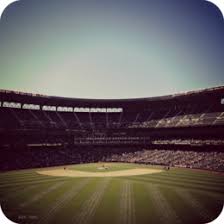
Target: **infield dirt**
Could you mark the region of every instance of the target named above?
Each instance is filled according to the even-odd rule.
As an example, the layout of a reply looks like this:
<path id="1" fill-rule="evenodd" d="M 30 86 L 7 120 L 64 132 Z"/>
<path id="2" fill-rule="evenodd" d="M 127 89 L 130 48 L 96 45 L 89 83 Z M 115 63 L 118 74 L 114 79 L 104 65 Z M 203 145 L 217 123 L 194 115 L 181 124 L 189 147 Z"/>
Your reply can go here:
<path id="1" fill-rule="evenodd" d="M 99 172 L 88 172 L 75 170 L 63 169 L 42 170 L 36 172 L 39 174 L 50 176 L 70 177 L 112 177 L 129 176 L 133 176 L 149 174 L 164 172 L 162 170 L 156 169 L 138 168 L 134 168 L 136 169 L 121 170 L 117 171 Z"/>

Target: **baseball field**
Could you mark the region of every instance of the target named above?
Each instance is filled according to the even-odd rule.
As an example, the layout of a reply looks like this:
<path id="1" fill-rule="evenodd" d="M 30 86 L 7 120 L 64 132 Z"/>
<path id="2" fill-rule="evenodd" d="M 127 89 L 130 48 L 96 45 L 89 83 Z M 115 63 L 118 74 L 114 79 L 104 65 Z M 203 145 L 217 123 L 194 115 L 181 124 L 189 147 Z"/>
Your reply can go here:
<path id="1" fill-rule="evenodd" d="M 35 223 L 68 224 L 72 223 L 77 224 L 147 224 L 151 223 L 154 224 L 166 223 L 179 224 L 196 224 L 209 222 L 217 217 L 221 211 L 224 200 L 224 177 L 223 173 L 218 173 L 180 168 L 172 168 L 166 171 L 163 167 L 134 164 L 120 163 L 93 163 L 56 167 L 5 172 L 0 173 L 0 194 L 1 206 L 6 216 L 10 219 L 18 223 Z"/>

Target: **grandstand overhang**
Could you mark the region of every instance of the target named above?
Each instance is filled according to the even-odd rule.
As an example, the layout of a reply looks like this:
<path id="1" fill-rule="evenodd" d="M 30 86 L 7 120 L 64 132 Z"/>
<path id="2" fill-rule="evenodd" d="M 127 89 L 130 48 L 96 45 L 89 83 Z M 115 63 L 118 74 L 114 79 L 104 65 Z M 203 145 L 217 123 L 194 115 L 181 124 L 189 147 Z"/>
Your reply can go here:
<path id="1" fill-rule="evenodd" d="M 181 105 L 195 103 L 202 103 L 212 102 L 215 104 L 221 104 L 224 97 L 224 85 L 219 87 L 211 88 L 207 89 L 176 94 L 164 96 L 143 98 L 121 99 L 91 99 L 73 98 L 52 96 L 48 96 L 39 94 L 25 93 L 16 91 L 0 90 L 0 102 L 12 102 L 24 104 L 40 105 L 40 107 L 47 106 L 66 107 L 89 108 L 120 108 L 134 110 L 144 109 L 148 109 L 151 107 L 168 107 L 177 105 Z"/>

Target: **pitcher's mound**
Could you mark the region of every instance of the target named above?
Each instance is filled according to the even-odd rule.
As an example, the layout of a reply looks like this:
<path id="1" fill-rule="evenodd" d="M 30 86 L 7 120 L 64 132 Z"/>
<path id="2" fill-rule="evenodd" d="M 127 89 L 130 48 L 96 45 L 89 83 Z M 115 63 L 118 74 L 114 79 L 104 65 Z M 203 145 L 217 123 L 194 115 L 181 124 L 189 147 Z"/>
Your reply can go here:
<path id="1" fill-rule="evenodd" d="M 156 169 L 139 168 L 124 170 L 117 171 L 99 172 L 87 172 L 75 170 L 63 169 L 59 168 L 61 169 L 56 169 L 37 171 L 38 175 L 39 174 L 51 176 L 70 177 L 113 177 L 128 176 L 143 175 L 157 173 L 163 172 L 162 170 Z"/>

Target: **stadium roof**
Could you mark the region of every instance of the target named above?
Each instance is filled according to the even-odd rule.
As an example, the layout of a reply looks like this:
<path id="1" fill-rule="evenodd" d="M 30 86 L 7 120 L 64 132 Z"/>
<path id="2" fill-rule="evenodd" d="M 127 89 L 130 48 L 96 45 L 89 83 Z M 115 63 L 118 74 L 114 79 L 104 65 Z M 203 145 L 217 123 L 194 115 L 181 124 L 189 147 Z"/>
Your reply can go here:
<path id="1" fill-rule="evenodd" d="M 49 96 L 40 94 L 27 93 L 15 91 L 5 90 L 0 90 L 0 101 L 16 102 L 23 103 L 43 105 L 59 106 L 76 107 L 74 106 L 83 107 L 135 107 L 149 105 L 155 105 L 163 103 L 163 104 L 178 103 L 188 103 L 194 101 L 198 101 L 202 103 L 207 101 L 209 97 L 209 99 L 214 101 L 214 104 L 217 99 L 219 103 L 222 98 L 224 98 L 224 86 L 220 86 L 218 87 L 210 88 L 199 90 L 169 95 L 164 96 L 141 98 L 119 99 L 95 99 L 73 98 L 53 96 Z"/>

